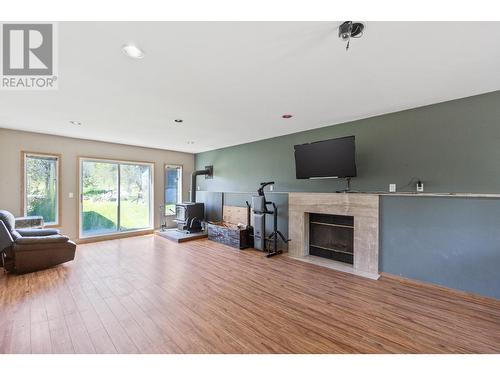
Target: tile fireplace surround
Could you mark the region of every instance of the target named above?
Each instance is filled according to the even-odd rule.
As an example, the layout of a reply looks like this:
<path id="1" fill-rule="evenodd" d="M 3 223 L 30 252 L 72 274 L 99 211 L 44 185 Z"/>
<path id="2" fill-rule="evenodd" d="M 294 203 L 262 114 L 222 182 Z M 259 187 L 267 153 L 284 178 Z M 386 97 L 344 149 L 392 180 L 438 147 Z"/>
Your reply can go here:
<path id="1" fill-rule="evenodd" d="M 379 196 L 375 194 L 345 193 L 289 193 L 289 235 L 291 240 L 289 244 L 288 255 L 294 258 L 319 265 L 373 279 L 378 279 L 379 219 Z M 354 216 L 354 264 L 352 265 L 324 258 L 309 255 L 309 213 L 316 213 L 336 215 Z"/>

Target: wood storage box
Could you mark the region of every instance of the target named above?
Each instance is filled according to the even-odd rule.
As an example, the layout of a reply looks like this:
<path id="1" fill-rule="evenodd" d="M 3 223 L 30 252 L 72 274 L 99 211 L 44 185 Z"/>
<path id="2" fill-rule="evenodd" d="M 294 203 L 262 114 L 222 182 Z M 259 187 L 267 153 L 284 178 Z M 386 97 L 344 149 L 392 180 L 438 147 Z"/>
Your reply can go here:
<path id="1" fill-rule="evenodd" d="M 208 239 L 239 249 L 243 249 L 253 247 L 253 238 L 251 235 L 252 229 L 250 228 L 243 229 L 239 228 L 235 225 L 230 223 L 218 222 L 220 223 L 208 223 Z"/>

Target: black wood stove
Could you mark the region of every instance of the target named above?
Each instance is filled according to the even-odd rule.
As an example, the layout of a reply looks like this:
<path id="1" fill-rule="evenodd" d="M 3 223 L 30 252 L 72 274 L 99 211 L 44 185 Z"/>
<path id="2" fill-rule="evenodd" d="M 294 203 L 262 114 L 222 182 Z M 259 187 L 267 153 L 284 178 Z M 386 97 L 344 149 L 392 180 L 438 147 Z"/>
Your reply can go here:
<path id="1" fill-rule="evenodd" d="M 202 231 L 202 222 L 204 221 L 205 215 L 204 203 L 196 202 L 196 178 L 200 175 L 205 175 L 205 178 L 210 179 L 213 177 L 213 166 L 206 166 L 204 170 L 194 171 L 191 176 L 191 202 L 185 202 L 176 204 L 176 217 L 173 221 L 177 223 L 177 229 L 187 233 L 196 233 Z"/>
<path id="2" fill-rule="evenodd" d="M 173 221 L 177 223 L 177 229 L 184 232 L 190 233 L 194 233 L 202 231 L 202 222 L 204 219 L 204 203 L 184 202 L 185 203 L 176 204 L 176 217 Z"/>

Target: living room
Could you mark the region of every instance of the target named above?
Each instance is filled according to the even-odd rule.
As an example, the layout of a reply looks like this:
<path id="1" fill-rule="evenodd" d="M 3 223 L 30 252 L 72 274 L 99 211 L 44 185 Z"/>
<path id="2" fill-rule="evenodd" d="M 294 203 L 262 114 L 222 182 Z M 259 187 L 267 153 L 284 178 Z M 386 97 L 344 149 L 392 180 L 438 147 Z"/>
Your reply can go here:
<path id="1" fill-rule="evenodd" d="M 136 359 L 146 367 L 158 362 L 163 369 L 182 354 L 260 354 L 256 357 L 242 356 L 236 368 L 256 359 L 256 371 L 267 362 L 263 354 L 324 354 L 330 366 L 347 357 L 338 354 L 396 354 L 392 356 L 355 356 L 346 364 L 367 371 L 380 360 L 397 360 L 397 354 L 422 354 L 405 360 L 425 372 L 426 354 L 444 354 L 442 367 L 456 366 L 460 359 L 478 360 L 473 354 L 490 354 L 497 365 L 500 352 L 500 181 L 498 177 L 500 126 L 500 50 L 494 45 L 500 36 L 500 22 L 460 18 L 443 21 L 402 21 L 407 13 L 385 22 L 380 15 L 352 21 L 291 18 L 281 21 L 237 21 L 239 15 L 227 16 L 225 21 L 180 20 L 92 21 L 86 16 L 19 22 L 21 12 L 1 23 L 0 152 L 0 353 L 15 366 L 22 354 L 40 354 L 49 361 L 72 357 L 83 366 L 99 365 L 101 354 L 128 354 L 110 357 L 107 366 L 134 366 L 132 354 L 157 354 Z M 308 356 L 272 356 L 275 371 L 295 368 L 291 360 L 305 366 Z M 492 363 L 476 361 L 455 371 L 469 371 L 473 364 L 489 370 Z M 201 372 L 205 367 L 206 356 L 194 356 Z M 356 365 L 357 357 L 375 361 Z"/>

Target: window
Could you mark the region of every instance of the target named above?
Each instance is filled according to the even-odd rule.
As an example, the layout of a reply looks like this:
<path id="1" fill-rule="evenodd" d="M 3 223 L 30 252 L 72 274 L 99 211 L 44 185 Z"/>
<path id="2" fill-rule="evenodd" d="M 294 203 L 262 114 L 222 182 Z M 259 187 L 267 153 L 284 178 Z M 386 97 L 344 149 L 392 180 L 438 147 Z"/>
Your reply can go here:
<path id="1" fill-rule="evenodd" d="M 60 216 L 59 211 L 60 200 L 59 195 L 59 183 L 60 173 L 59 169 L 60 157 L 57 155 L 48 155 L 22 152 L 23 160 L 23 214 L 26 216 L 42 216 L 46 225 L 59 225 Z"/>
<path id="2" fill-rule="evenodd" d="M 175 204 L 182 202 L 182 166 L 170 165 L 165 165 L 165 192 L 164 196 L 165 204 L 165 216 L 175 215 Z"/>
<path id="3" fill-rule="evenodd" d="M 143 229 L 153 228 L 153 164 L 89 159 L 80 159 L 80 237 L 89 237 Z"/>

